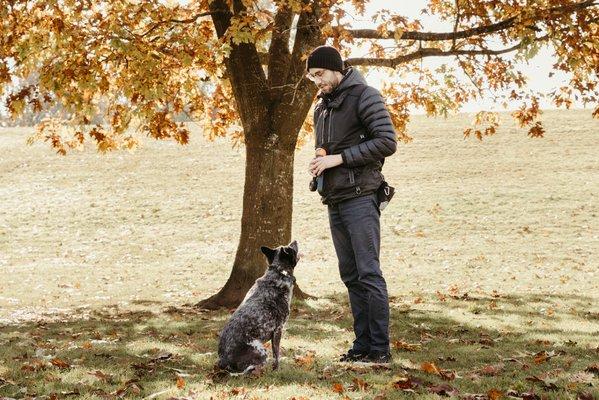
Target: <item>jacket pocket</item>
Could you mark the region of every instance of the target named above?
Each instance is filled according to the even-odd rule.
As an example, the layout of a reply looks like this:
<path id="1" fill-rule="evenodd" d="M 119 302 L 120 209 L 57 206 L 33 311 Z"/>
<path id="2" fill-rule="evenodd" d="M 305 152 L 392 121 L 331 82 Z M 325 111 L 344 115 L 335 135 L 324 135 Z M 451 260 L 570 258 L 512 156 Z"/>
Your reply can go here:
<path id="1" fill-rule="evenodd" d="M 324 191 L 328 193 L 335 192 L 357 186 L 359 175 L 356 170 L 341 165 L 324 171 Z"/>

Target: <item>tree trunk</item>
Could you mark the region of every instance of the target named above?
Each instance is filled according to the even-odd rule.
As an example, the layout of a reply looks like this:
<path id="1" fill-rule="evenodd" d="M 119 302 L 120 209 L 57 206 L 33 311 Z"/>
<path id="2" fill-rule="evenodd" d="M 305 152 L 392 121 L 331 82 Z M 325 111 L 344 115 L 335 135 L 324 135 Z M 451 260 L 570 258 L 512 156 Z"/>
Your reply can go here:
<path id="1" fill-rule="evenodd" d="M 237 307 L 257 278 L 263 275 L 267 266 L 266 258 L 259 249 L 262 245 L 274 247 L 291 243 L 293 191 L 293 172 L 295 145 L 295 140 L 289 140 L 289 136 L 295 136 L 288 133 L 284 136 L 277 134 L 263 135 L 245 135 L 256 140 L 246 142 L 246 155 L 245 178 L 240 240 L 231 274 L 223 288 L 210 298 L 201 301 L 196 305 L 201 308 L 214 309 L 222 307 L 231 308 Z M 294 292 L 295 297 L 303 298 L 307 296 L 296 285 Z"/>

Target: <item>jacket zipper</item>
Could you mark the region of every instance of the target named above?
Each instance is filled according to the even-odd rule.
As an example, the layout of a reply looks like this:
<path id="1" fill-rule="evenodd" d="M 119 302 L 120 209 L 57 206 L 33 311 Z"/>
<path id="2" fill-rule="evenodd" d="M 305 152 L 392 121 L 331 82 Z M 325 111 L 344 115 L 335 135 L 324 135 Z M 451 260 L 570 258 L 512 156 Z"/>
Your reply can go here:
<path id="1" fill-rule="evenodd" d="M 329 144 L 331 141 L 331 122 L 333 118 L 333 113 L 334 109 L 331 108 L 330 110 L 329 119 L 328 139 Z"/>
<path id="2" fill-rule="evenodd" d="M 318 124 L 317 127 L 317 136 L 320 136 L 321 141 L 318 143 L 318 147 L 321 147 L 324 143 L 324 132 L 325 134 L 324 123 L 325 125 L 324 119 L 326 118 L 326 114 L 327 110 L 326 107 L 323 111 L 322 118 L 320 118 L 318 119 L 322 121 L 320 125 L 320 135 L 318 135 Z"/>

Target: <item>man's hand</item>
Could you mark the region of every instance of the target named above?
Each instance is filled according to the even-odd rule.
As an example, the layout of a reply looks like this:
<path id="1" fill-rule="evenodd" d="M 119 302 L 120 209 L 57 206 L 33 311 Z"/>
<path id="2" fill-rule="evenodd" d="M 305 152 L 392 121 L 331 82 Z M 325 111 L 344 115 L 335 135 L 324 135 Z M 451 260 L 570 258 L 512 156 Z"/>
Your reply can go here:
<path id="1" fill-rule="evenodd" d="M 332 168 L 342 164 L 343 160 L 341 154 L 337 154 L 335 155 L 330 155 L 319 157 L 312 159 L 309 166 L 309 170 L 310 174 L 314 177 L 316 176 L 320 176 L 325 169 Z"/>

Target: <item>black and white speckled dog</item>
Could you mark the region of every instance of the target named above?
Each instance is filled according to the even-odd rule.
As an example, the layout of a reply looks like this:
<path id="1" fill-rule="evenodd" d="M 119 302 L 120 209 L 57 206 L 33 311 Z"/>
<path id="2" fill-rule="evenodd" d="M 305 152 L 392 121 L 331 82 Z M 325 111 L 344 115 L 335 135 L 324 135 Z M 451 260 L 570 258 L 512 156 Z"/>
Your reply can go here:
<path id="1" fill-rule="evenodd" d="M 256 370 L 261 370 L 266 363 L 267 353 L 263 343 L 271 340 L 274 361 L 272 369 L 277 369 L 279 361 L 279 349 L 283 326 L 289 317 L 290 305 L 295 278 L 292 274 L 299 259 L 297 242 L 293 241 L 287 246 L 283 246 L 273 249 L 264 246 L 260 248 L 268 259 L 269 265 L 264 275 L 258 279 L 248 292 L 243 301 L 225 325 L 220 335 L 218 352 L 219 356 L 218 364 L 219 368 L 234 372 L 241 372 L 246 373 Z"/>

